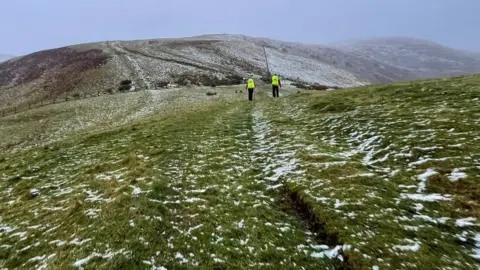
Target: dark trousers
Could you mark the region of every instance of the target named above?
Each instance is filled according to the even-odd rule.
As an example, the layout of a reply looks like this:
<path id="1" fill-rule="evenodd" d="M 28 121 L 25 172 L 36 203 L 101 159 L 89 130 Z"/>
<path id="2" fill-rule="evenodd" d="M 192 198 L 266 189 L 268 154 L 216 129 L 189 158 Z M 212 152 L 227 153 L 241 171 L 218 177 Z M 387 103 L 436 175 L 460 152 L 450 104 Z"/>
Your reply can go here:
<path id="1" fill-rule="evenodd" d="M 254 89 L 248 89 L 248 98 L 250 101 L 253 100 L 253 95 Z"/>
<path id="2" fill-rule="evenodd" d="M 276 86 L 272 85 L 272 89 L 273 97 L 279 97 L 279 86 Z"/>

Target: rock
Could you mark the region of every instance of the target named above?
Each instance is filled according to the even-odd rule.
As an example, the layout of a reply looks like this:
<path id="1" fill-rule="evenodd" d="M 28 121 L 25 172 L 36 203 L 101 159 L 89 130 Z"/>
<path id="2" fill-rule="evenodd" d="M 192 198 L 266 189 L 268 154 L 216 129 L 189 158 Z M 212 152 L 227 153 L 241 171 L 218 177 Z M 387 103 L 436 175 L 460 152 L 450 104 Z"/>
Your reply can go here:
<path id="1" fill-rule="evenodd" d="M 29 197 L 32 199 L 36 197 L 40 196 L 40 192 L 39 190 L 34 188 L 35 189 L 30 189 L 29 193 Z"/>

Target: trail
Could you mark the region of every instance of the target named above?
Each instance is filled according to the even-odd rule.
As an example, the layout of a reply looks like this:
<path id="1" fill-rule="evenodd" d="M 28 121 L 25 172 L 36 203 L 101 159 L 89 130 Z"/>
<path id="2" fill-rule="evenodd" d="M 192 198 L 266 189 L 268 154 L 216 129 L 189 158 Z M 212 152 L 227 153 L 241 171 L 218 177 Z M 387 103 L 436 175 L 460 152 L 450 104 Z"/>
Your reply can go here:
<path id="1" fill-rule="evenodd" d="M 146 89 L 152 89 L 152 85 L 150 84 L 151 78 L 145 74 L 143 70 L 133 58 L 129 56 L 129 50 L 120 46 L 118 42 L 109 42 L 108 45 L 122 61 L 123 65 L 127 67 L 130 72 L 130 78 L 139 78 L 141 82 L 136 84 L 138 86 L 142 86 Z"/>
<path id="2" fill-rule="evenodd" d="M 172 224 L 185 237 L 174 237 L 169 240 L 172 259 L 176 253 L 193 253 L 195 259 L 186 259 L 193 264 L 205 255 L 198 250 L 207 250 L 218 251 L 209 255 L 214 258 L 214 262 L 227 262 L 240 255 L 247 261 L 252 261 L 246 265 L 237 265 L 244 267 L 272 267 L 280 262 L 286 266 L 293 267 L 301 264 L 308 269 L 335 264 L 326 260 L 321 260 L 310 256 L 318 251 L 314 236 L 296 216 L 285 212 L 280 206 L 286 207 L 281 189 L 280 177 L 288 177 L 287 173 L 295 171 L 294 165 L 289 172 L 285 167 L 289 154 L 281 155 L 269 141 L 270 131 L 268 120 L 261 115 L 261 111 L 254 104 L 242 104 L 232 106 L 227 110 L 215 114 L 204 127 L 199 127 L 189 136 L 177 138 L 178 151 L 193 155 L 180 155 L 176 158 L 170 159 L 167 164 L 158 164 L 159 168 L 172 168 L 166 174 L 170 176 L 177 175 L 168 187 L 179 192 L 175 195 L 164 197 L 160 200 L 176 206 L 175 218 Z M 270 252 L 277 252 L 275 261 L 258 259 Z M 211 243 L 205 242 L 198 243 L 194 240 L 203 236 L 212 236 Z M 191 140 L 197 141 L 194 145 L 186 142 Z M 186 244 L 193 246 L 186 250 Z M 188 207 L 181 202 L 189 202 Z M 194 233 L 189 232 L 196 228 Z"/>

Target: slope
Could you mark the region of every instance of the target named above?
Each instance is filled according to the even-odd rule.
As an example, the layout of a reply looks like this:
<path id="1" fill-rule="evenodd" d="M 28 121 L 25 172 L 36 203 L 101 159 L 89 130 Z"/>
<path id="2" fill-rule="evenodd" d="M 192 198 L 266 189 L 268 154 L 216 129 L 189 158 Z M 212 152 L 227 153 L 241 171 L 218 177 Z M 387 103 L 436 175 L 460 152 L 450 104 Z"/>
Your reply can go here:
<path id="1" fill-rule="evenodd" d="M 241 83 L 243 78 L 252 73 L 258 78 L 267 76 L 266 54 L 271 72 L 278 73 L 286 81 L 297 81 L 309 84 L 317 83 L 329 86 L 349 87 L 375 83 L 480 72 L 480 58 L 473 54 L 408 39 L 395 40 L 394 45 L 381 40 L 372 40 L 367 44 L 361 43 L 345 46 L 331 46 L 311 45 L 236 35 L 207 35 L 187 38 L 126 41 L 109 41 L 73 46 L 38 52 L 9 61 L 0 63 L 0 106 L 7 109 L 78 95 L 117 92 L 120 81 L 128 79 L 133 81 L 136 89 L 155 89 L 170 84 L 183 85 L 233 85 Z"/>
<path id="2" fill-rule="evenodd" d="M 386 37 L 367 40 L 360 40 L 337 46 L 338 48 L 347 53 L 357 55 L 365 59 L 372 60 L 409 71 L 413 78 L 424 78 L 458 75 L 469 73 L 476 73 L 480 72 L 480 53 L 476 53 L 449 48 L 430 41 L 405 37 Z"/>
<path id="3" fill-rule="evenodd" d="M 373 86 L 313 94 L 284 89 L 281 99 L 270 99 L 267 89 L 260 89 L 255 102 L 240 100 L 209 102 L 200 106 L 191 106 L 193 99 L 175 110 L 166 110 L 153 116 L 109 130 L 71 136 L 61 141 L 0 157 L 0 249 L 0 267 L 24 269 L 39 267 L 66 268 L 127 269 L 247 268 L 364 269 L 381 268 L 405 269 L 446 268 L 477 269 L 479 262 L 479 208 L 480 136 L 479 75 L 447 79 Z M 0 126 L 9 126 L 12 116 L 0 120 Z M 235 96 L 234 88 L 224 88 Z"/>

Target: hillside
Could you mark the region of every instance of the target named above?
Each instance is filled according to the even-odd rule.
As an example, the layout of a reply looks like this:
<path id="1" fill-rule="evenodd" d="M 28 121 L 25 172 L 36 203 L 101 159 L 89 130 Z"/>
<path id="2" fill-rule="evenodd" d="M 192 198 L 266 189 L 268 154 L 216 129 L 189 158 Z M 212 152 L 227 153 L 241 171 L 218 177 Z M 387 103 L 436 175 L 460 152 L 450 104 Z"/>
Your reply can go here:
<path id="1" fill-rule="evenodd" d="M 268 86 L 259 88 L 254 102 L 246 101 L 245 93 L 235 93 L 240 87 L 219 87 L 217 96 L 205 96 L 206 88 L 193 88 L 145 91 L 80 100 L 48 106 L 0 118 L 0 133 L 16 136 L 2 136 L 0 158 L 0 268 L 15 269 L 404 269 L 478 269 L 480 262 L 480 119 L 480 75 L 445 79 L 387 84 L 320 92 L 302 91 L 292 88 L 282 89 L 280 99 L 270 98 Z"/>
<path id="2" fill-rule="evenodd" d="M 452 49 L 430 41 L 403 37 L 390 37 L 386 38 L 379 38 L 368 40 L 359 40 L 337 46 L 341 50 L 346 53 L 357 55 L 363 58 L 376 61 L 409 71 L 414 77 L 410 77 L 419 79 L 423 78 L 459 75 L 467 73 L 476 73 L 480 72 L 480 53 L 476 53 Z"/>
<path id="3" fill-rule="evenodd" d="M 127 79 L 133 80 L 136 89 L 152 89 L 170 84 L 183 85 L 226 85 L 239 84 L 249 73 L 261 78 L 266 75 L 265 49 L 271 71 L 280 74 L 285 82 L 294 81 L 310 84 L 315 83 L 328 86 L 349 87 L 375 83 L 480 72 L 480 58 L 475 54 L 446 48 L 426 42 L 420 43 L 411 39 L 398 39 L 394 45 L 385 44 L 384 40 L 374 40 L 347 46 L 343 45 L 320 46 L 233 35 L 208 35 L 178 39 L 161 39 L 134 41 L 111 41 L 73 46 L 38 52 L 9 61 L 0 63 L 0 106 L 7 108 L 83 94 L 105 93 L 117 91 L 120 81 Z"/>

